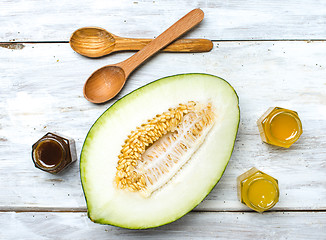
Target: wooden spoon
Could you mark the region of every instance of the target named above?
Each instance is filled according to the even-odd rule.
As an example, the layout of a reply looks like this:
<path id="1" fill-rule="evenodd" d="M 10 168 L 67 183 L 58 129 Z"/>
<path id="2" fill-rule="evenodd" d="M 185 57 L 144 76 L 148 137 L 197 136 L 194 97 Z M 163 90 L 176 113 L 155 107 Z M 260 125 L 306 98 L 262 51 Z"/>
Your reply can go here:
<path id="1" fill-rule="evenodd" d="M 101 57 L 109 54 L 113 52 L 128 50 L 140 50 L 153 40 L 151 39 L 142 39 L 126 38 L 120 37 L 110 33 L 103 28 L 95 27 L 85 27 L 78 29 L 71 35 L 70 40 L 70 44 L 72 49 L 78 53 L 84 56 L 92 58 Z M 162 50 L 168 52 L 207 52 L 211 50 L 213 46 L 212 42 L 207 39 L 180 39 L 171 44 Z"/>
<path id="2" fill-rule="evenodd" d="M 179 20 L 155 39 L 149 43 L 142 49 L 129 58 L 122 62 L 115 64 L 105 66 L 97 70 L 89 77 L 84 86 L 83 92 L 86 99 L 94 103 L 102 103 L 108 101 L 119 93 L 131 72 L 136 69 L 139 65 L 158 51 L 189 30 L 202 21 L 204 14 L 202 10 L 198 9 L 194 9 Z"/>

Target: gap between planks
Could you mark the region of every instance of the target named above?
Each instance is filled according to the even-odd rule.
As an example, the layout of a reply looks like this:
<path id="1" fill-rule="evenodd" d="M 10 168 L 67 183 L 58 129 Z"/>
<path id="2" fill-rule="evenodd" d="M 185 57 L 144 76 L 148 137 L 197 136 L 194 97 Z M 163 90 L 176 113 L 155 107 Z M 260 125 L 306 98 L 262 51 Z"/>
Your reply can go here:
<path id="1" fill-rule="evenodd" d="M 39 208 L 41 207 L 35 208 L 27 207 L 25 208 L 6 208 L 0 209 L 0 213 L 11 212 L 19 213 L 46 212 L 70 213 L 86 213 L 88 209 L 84 208 L 51 208 L 53 209 L 45 208 Z M 326 214 L 326 209 L 313 209 L 283 210 L 279 209 L 281 210 L 270 210 L 266 212 L 271 213 L 276 213 L 280 212 L 287 213 L 303 213 L 307 212 L 311 213 L 318 212 L 325 212 Z M 249 209 L 243 210 L 224 210 L 226 211 L 218 210 L 215 211 L 211 210 L 197 210 L 195 209 L 190 212 L 201 213 L 199 212 L 214 213 L 257 213 L 254 211 Z"/>
<path id="2" fill-rule="evenodd" d="M 271 41 L 278 42 L 284 42 L 303 41 L 310 41 L 321 42 L 326 41 L 326 37 L 325 39 L 252 39 L 248 40 L 233 39 L 219 40 L 215 40 L 209 39 L 213 42 L 273 42 Z M 69 41 L 2 41 L 0 44 L 52 44 L 65 43 L 69 43 Z"/>

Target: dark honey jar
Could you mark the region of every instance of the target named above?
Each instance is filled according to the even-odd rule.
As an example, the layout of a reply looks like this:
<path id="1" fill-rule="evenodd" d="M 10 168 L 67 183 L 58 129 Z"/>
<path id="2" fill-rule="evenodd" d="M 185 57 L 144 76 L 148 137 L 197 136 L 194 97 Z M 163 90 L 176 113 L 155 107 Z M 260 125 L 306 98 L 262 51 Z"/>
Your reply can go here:
<path id="1" fill-rule="evenodd" d="M 32 147 L 32 158 L 34 163 L 36 167 L 44 171 L 55 174 L 60 172 L 73 162 L 77 160 L 76 148 L 74 140 L 58 134 L 51 133 L 49 132 L 36 142 Z"/>

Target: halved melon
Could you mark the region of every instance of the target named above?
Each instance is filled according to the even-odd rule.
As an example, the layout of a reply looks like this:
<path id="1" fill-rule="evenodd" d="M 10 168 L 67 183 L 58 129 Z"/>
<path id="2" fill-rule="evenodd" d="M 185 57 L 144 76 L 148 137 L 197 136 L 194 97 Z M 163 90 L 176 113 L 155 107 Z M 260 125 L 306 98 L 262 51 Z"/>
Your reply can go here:
<path id="1" fill-rule="evenodd" d="M 204 74 L 183 74 L 160 79 L 136 90 L 119 100 L 103 113 L 90 130 L 84 142 L 80 161 L 81 179 L 87 203 L 89 217 L 94 222 L 135 229 L 156 227 L 177 220 L 198 205 L 213 188 L 221 177 L 231 156 L 238 128 L 240 115 L 238 104 L 238 98 L 233 88 L 224 80 L 215 76 Z"/>

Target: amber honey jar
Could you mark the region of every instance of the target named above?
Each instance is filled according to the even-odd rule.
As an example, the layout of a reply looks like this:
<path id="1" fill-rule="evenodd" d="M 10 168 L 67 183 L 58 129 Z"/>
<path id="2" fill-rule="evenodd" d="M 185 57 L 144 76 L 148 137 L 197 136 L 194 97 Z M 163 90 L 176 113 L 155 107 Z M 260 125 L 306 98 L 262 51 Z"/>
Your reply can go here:
<path id="1" fill-rule="evenodd" d="M 36 167 L 44 171 L 55 174 L 60 172 L 72 163 L 77 160 L 77 156 L 76 152 L 75 143 L 73 139 L 57 134 L 51 133 L 49 132 L 36 142 L 32 147 L 32 158 L 34 163 Z"/>
<path id="2" fill-rule="evenodd" d="M 258 170 L 258 169 L 253 167 L 249 170 L 241 175 L 237 179 L 237 183 L 238 197 L 241 202 L 246 205 L 250 208 L 258 212 L 262 212 L 266 211 L 270 209 L 278 202 L 279 198 L 279 192 L 278 181 L 274 178 L 267 174 Z"/>
<path id="3" fill-rule="evenodd" d="M 288 148 L 297 141 L 302 133 L 302 125 L 299 117 L 297 112 L 288 109 L 277 107 L 273 107 L 275 108 L 270 108 L 258 119 L 257 123 L 262 140 L 267 143 L 278 146 Z"/>

